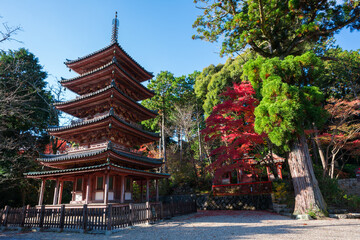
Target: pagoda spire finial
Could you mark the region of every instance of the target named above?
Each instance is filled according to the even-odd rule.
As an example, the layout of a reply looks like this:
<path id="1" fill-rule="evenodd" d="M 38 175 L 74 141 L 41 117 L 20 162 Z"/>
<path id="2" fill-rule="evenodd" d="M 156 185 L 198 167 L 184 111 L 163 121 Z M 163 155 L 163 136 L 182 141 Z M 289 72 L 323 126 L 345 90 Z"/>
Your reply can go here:
<path id="1" fill-rule="evenodd" d="M 111 43 L 117 43 L 118 41 L 118 32 L 119 20 L 117 18 L 117 12 L 115 12 L 115 17 L 112 22 L 112 30 Z"/>

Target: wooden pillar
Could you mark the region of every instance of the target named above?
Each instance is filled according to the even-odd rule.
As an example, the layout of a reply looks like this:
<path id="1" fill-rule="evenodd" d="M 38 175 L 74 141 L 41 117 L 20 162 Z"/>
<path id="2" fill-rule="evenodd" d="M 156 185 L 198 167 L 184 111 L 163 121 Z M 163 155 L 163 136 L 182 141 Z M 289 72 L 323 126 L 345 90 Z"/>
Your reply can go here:
<path id="1" fill-rule="evenodd" d="M 121 175 L 121 183 L 120 198 L 120 203 L 124 203 L 125 187 L 125 176 Z"/>
<path id="2" fill-rule="evenodd" d="M 45 179 L 42 179 L 40 190 L 39 200 L 38 205 L 42 205 L 43 203 L 43 199 L 45 187 L 46 181 Z"/>
<path id="3" fill-rule="evenodd" d="M 56 205 L 59 191 L 59 178 L 58 180 L 57 178 L 55 187 L 54 192 L 53 205 Z"/>
<path id="4" fill-rule="evenodd" d="M 276 167 L 277 165 L 278 177 L 281 179 L 283 179 L 282 172 L 282 164 L 277 164 Z"/>
<path id="5" fill-rule="evenodd" d="M 90 183 L 91 185 L 91 176 L 88 176 L 86 188 L 86 191 L 85 204 L 88 204 L 90 199 L 90 194 L 91 188 Z"/>
<path id="6" fill-rule="evenodd" d="M 267 173 L 268 177 L 268 180 L 271 181 L 271 174 L 269 166 L 266 166 Z"/>
<path id="7" fill-rule="evenodd" d="M 62 197 L 63 189 L 64 181 L 60 181 L 60 186 L 59 190 L 58 203 L 60 205 L 62 201 Z"/>
<path id="8" fill-rule="evenodd" d="M 146 179 L 146 202 L 149 202 L 150 196 L 150 180 L 148 179 Z"/>
<path id="9" fill-rule="evenodd" d="M 76 178 L 74 178 L 73 183 L 72 197 L 72 201 L 75 201 L 75 191 L 76 187 L 75 189 L 76 185 L 75 187 L 76 183 Z"/>
<path id="10" fill-rule="evenodd" d="M 109 185 L 109 173 L 106 173 L 105 189 L 104 190 L 104 204 L 107 204 L 108 203 L 108 199 Z"/>
<path id="11" fill-rule="evenodd" d="M 160 201 L 159 200 L 159 180 L 157 179 L 155 180 L 156 192 L 156 202 Z"/>

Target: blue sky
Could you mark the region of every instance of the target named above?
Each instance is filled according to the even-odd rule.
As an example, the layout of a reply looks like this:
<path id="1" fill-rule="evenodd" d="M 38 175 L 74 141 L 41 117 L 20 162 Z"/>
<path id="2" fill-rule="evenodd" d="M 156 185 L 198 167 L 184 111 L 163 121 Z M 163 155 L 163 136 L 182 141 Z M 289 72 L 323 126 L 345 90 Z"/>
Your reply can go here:
<path id="1" fill-rule="evenodd" d="M 226 58 L 219 58 L 219 44 L 210 43 L 198 40 L 192 40 L 191 36 L 196 32 L 192 28 L 192 24 L 201 11 L 196 9 L 192 0 L 138 0 L 134 1 L 116 0 L 87 0 L 36 1 L 24 0 L 2 0 L 0 10 L 1 22 L 7 22 L 9 26 L 21 26 L 23 30 L 14 37 L 24 43 L 13 42 L 7 42 L 0 44 L 0 50 L 15 49 L 22 47 L 26 48 L 38 57 L 45 70 L 49 73 L 48 82 L 53 85 L 57 78 L 63 77 L 67 78 L 75 76 L 75 73 L 69 71 L 63 63 L 66 59 L 75 59 L 107 46 L 111 39 L 111 23 L 117 10 L 120 23 L 119 34 L 119 42 L 126 51 L 138 62 L 149 71 L 156 74 L 163 70 L 167 70 L 178 76 L 191 73 L 195 70 L 201 70 L 211 64 L 225 63 Z M 347 30 L 343 30 L 336 38 L 339 45 L 348 50 L 360 48 L 359 42 L 360 33 L 356 32 L 351 33 Z"/>

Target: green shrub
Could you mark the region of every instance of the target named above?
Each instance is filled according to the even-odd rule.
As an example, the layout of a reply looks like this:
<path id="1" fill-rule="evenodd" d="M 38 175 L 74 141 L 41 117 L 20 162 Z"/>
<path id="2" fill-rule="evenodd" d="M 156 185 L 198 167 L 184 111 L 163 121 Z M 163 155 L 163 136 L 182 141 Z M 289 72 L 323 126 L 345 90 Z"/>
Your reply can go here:
<path id="1" fill-rule="evenodd" d="M 347 206 L 347 210 L 348 210 L 352 212 L 360 212 L 360 197 L 355 195 L 346 195 L 346 193 L 343 197 L 346 201 Z"/>
<path id="2" fill-rule="evenodd" d="M 294 200 L 294 195 L 291 183 L 288 181 L 279 179 L 272 182 L 274 198 L 275 202 L 282 204 L 287 204 L 289 208 L 290 207 L 293 207 L 295 199 Z"/>

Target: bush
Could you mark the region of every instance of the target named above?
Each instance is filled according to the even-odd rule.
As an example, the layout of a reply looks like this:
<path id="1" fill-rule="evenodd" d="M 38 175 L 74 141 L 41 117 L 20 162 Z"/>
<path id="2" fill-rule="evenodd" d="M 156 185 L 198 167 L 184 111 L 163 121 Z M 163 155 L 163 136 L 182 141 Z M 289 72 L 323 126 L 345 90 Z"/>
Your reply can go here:
<path id="1" fill-rule="evenodd" d="M 322 178 L 323 177 L 319 178 L 318 177 L 319 182 L 319 186 L 325 201 L 330 208 L 336 208 L 345 209 L 349 211 L 356 212 L 360 212 L 360 197 L 355 195 L 349 195 L 345 194 L 344 190 L 340 189 L 339 185 L 338 184 L 337 179 L 332 179 L 328 177 Z"/>
<path id="2" fill-rule="evenodd" d="M 281 204 L 286 204 L 287 206 L 292 208 L 293 207 L 295 202 L 293 190 L 292 185 L 289 181 L 279 179 L 272 182 L 274 198 L 275 198 L 274 201 Z"/>
<path id="3" fill-rule="evenodd" d="M 354 212 L 360 212 L 360 197 L 355 195 L 346 195 L 346 194 L 342 197 L 347 201 L 345 201 L 347 205 L 347 210 Z"/>

